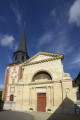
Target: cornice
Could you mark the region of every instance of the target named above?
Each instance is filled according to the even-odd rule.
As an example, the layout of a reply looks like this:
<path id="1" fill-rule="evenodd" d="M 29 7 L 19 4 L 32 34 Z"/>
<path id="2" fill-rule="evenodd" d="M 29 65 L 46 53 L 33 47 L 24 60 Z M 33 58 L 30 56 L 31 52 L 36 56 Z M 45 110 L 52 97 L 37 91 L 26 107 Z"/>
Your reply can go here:
<path id="1" fill-rule="evenodd" d="M 44 52 L 40 52 L 38 53 L 29 59 L 25 62 L 24 61 L 23 66 L 26 66 L 36 64 L 50 61 L 55 60 L 61 59 L 62 60 L 63 59 L 63 55 L 61 54 L 57 54 Z M 38 55 L 42 55 L 51 56 L 55 58 L 51 58 L 43 60 L 32 62 L 30 63 L 31 60 L 35 59 Z"/>
<path id="2" fill-rule="evenodd" d="M 70 82 L 74 79 L 62 79 L 61 82 Z"/>
<path id="3" fill-rule="evenodd" d="M 40 82 L 33 82 L 26 84 L 21 83 L 23 84 L 18 84 L 16 85 L 20 86 L 18 85 L 23 86 L 36 85 L 44 84 L 57 83 L 61 83 L 59 79 L 59 81 L 48 80 L 50 81 Z"/>

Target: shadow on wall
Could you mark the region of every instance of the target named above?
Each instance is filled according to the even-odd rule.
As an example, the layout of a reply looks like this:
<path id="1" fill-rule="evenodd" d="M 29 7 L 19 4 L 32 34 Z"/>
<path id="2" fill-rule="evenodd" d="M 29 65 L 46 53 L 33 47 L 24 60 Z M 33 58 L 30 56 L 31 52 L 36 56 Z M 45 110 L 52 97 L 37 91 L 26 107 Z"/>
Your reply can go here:
<path id="1" fill-rule="evenodd" d="M 4 102 L 0 99 L 0 112 L 3 111 Z"/>
<path id="2" fill-rule="evenodd" d="M 75 118 L 75 114 L 79 114 L 80 114 L 80 109 L 77 105 L 75 105 L 73 101 L 67 97 L 66 97 L 60 105 L 55 111 L 47 120 L 70 120 L 68 119 L 73 120 L 77 120 Z M 79 111 L 77 111 L 77 107 L 78 109 Z M 79 113 L 77 113 L 77 112 L 78 112 Z M 72 119 L 72 117 L 73 117 L 73 118 Z"/>

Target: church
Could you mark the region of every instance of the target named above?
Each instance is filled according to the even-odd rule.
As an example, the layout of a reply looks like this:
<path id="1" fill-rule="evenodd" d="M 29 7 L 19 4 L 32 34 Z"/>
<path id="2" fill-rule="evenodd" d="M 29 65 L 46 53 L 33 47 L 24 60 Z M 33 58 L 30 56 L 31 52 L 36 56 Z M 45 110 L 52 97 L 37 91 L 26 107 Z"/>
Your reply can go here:
<path id="1" fill-rule="evenodd" d="M 13 55 L 13 63 L 9 64 L 6 69 L 5 72 L 5 77 L 4 81 L 3 94 L 2 98 L 4 102 L 4 109 L 8 110 L 25 111 L 34 111 L 38 112 L 38 111 L 42 112 L 59 113 L 66 113 L 73 114 L 75 113 L 74 98 L 74 93 L 72 85 L 72 78 L 71 78 L 69 73 L 64 73 L 62 61 L 64 59 L 64 55 L 62 54 L 53 53 L 45 52 L 39 52 L 30 58 L 27 51 L 26 40 L 25 27 L 22 32 L 22 33 L 18 47 L 16 51 Z"/>

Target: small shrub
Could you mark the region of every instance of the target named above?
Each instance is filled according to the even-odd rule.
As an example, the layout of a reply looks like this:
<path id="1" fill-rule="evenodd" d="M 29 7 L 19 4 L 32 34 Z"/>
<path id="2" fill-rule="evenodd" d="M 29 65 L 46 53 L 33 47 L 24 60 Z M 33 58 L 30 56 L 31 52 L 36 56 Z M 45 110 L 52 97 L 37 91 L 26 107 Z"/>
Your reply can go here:
<path id="1" fill-rule="evenodd" d="M 30 110 L 33 110 L 33 108 L 30 108 Z"/>
<path id="2" fill-rule="evenodd" d="M 47 111 L 51 111 L 51 109 L 47 109 Z"/>

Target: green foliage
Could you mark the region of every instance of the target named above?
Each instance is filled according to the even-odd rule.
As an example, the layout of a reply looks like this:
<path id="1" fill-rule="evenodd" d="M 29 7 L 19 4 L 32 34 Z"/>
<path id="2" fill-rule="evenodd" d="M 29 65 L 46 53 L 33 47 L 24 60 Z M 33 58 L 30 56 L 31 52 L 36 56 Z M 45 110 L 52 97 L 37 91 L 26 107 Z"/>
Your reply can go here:
<path id="1" fill-rule="evenodd" d="M 47 109 L 47 111 L 51 111 L 51 109 Z"/>
<path id="2" fill-rule="evenodd" d="M 30 110 L 33 110 L 33 108 L 30 108 Z"/>

